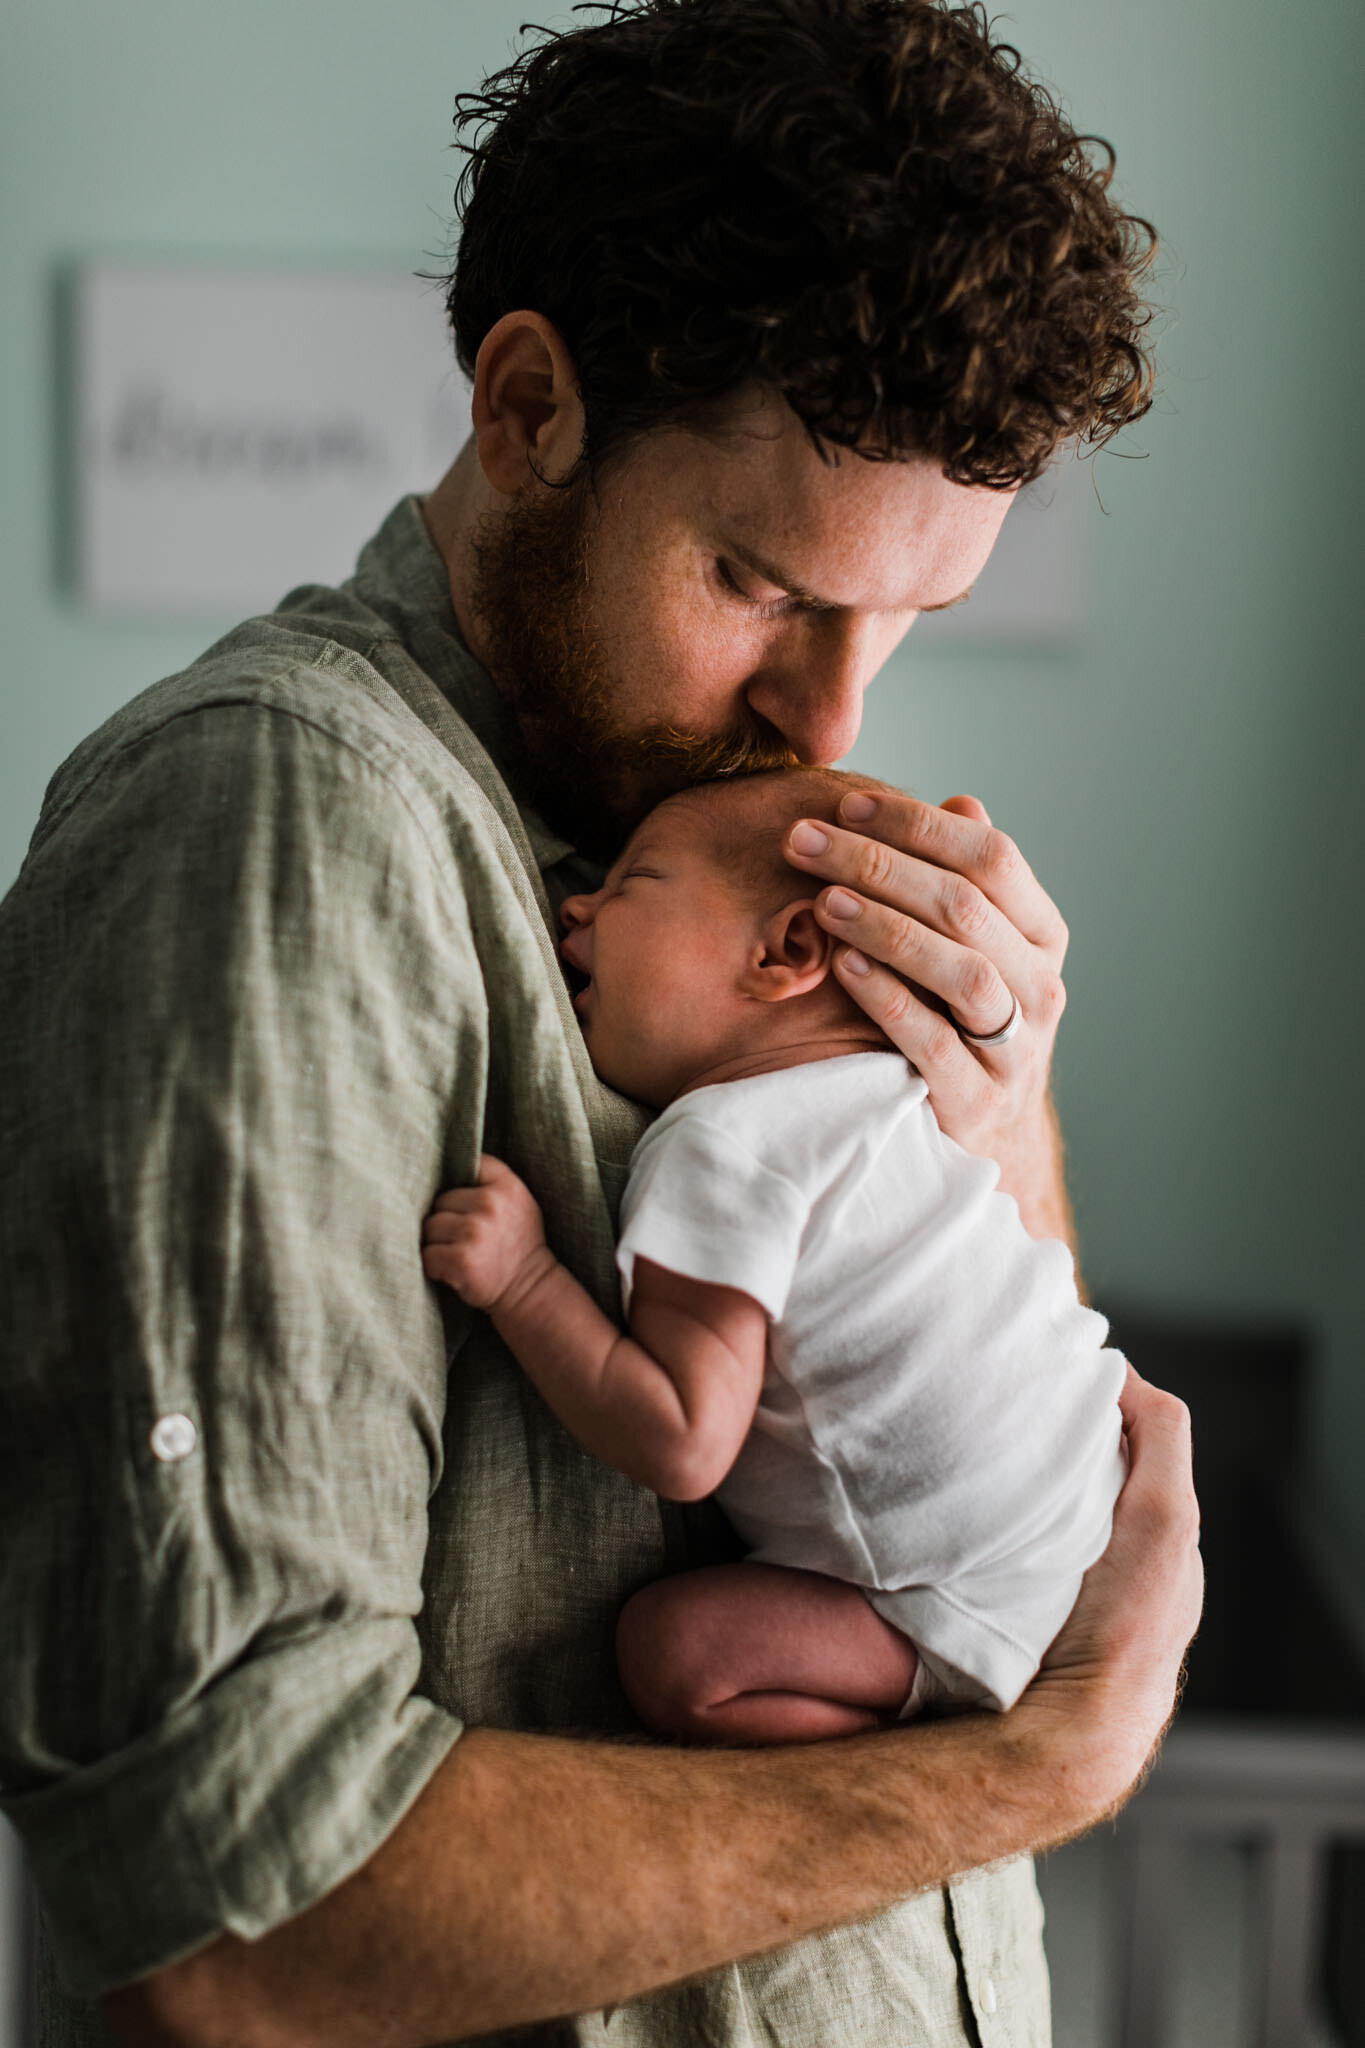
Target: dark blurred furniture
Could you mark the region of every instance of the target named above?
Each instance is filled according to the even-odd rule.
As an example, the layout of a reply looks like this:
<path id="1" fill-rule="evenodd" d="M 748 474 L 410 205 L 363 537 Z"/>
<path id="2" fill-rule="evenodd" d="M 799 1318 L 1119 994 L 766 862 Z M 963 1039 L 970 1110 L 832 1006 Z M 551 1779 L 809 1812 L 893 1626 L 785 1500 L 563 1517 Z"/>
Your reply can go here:
<path id="1" fill-rule="evenodd" d="M 1144 1376 L 1180 1395 L 1191 1408 L 1207 1577 L 1205 1618 L 1191 1653 L 1183 1706 L 1152 1778 L 1126 1811 L 1120 1827 L 1127 1872 L 1123 2048 L 1164 2048 L 1164 2002 L 1173 1943 L 1198 1902 L 1181 1894 L 1181 1846 L 1201 1832 L 1249 1842 L 1257 1853 L 1263 1921 L 1253 1951 L 1259 1979 L 1253 2048 L 1306 2048 L 1310 2010 L 1322 2012 L 1345 2048 L 1365 2048 L 1365 1662 L 1305 1556 L 1291 1506 L 1299 1459 L 1309 1346 L 1301 1332 L 1184 1329 L 1110 1306 L 1114 1337 Z"/>

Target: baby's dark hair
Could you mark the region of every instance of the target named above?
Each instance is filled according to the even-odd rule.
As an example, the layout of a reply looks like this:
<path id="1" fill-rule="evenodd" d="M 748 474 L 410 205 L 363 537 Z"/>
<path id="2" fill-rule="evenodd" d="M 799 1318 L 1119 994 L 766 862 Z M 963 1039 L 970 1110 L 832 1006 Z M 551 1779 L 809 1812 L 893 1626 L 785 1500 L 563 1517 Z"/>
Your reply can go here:
<path id="1" fill-rule="evenodd" d="M 705 808 L 711 847 L 719 864 L 741 893 L 753 898 L 760 911 L 776 911 L 808 889 L 814 895 L 824 884 L 788 864 L 783 849 L 786 833 L 800 817 L 835 824 L 841 800 L 853 790 L 895 794 L 892 786 L 869 775 L 822 766 L 798 766 L 698 784 L 667 800 L 671 804 L 691 803 Z"/>
<path id="2" fill-rule="evenodd" d="M 506 68 L 457 100 L 456 126 L 467 157 L 456 194 L 463 230 L 446 298 L 460 365 L 471 375 L 482 339 L 504 314 L 525 307 L 553 321 L 573 356 L 586 419 L 585 460 L 594 473 L 610 453 L 659 426 L 714 427 L 735 394 L 756 384 L 786 400 L 823 457 L 842 446 L 872 459 L 932 458 L 951 481 L 1003 489 L 1035 478 L 1066 440 L 1103 442 L 1149 409 L 1154 384 L 1140 283 L 1155 246 L 1154 230 L 1115 201 L 1109 144 L 1078 134 L 1008 43 L 994 41 L 985 7 L 924 0 L 609 0 L 602 19 L 530 42 Z"/>

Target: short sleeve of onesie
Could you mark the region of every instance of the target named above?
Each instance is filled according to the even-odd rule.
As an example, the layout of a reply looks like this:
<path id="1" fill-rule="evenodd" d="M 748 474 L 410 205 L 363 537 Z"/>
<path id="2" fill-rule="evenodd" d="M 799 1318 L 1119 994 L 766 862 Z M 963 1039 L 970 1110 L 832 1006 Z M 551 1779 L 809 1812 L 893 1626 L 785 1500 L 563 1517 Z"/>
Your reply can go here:
<path id="1" fill-rule="evenodd" d="M 691 1110 L 685 1096 L 664 1112 L 637 1146 L 622 1210 L 622 1227 L 617 1250 L 625 1309 L 629 1311 L 636 1258 L 643 1257 L 684 1276 L 742 1290 L 757 1300 L 773 1321 L 782 1316 L 810 1210 L 801 1189 L 768 1167 L 714 1121 Z"/>

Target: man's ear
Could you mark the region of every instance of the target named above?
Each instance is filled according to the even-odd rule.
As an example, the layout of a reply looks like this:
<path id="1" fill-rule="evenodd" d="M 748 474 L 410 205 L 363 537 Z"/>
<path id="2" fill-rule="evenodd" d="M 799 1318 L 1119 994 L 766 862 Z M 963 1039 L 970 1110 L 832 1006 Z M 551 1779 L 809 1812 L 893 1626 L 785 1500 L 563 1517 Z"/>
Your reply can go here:
<path id="1" fill-rule="evenodd" d="M 830 973 L 834 941 L 815 920 L 813 899 L 805 898 L 793 901 L 766 920 L 750 954 L 743 978 L 743 992 L 761 1001 L 779 1001 L 809 993 L 823 983 Z"/>
<path id="2" fill-rule="evenodd" d="M 477 354 L 472 401 L 472 420 L 481 468 L 491 487 L 506 496 L 518 496 L 537 484 L 561 482 L 573 470 L 582 452 L 586 419 L 576 379 L 576 366 L 557 328 L 539 312 L 519 311 L 506 314 L 489 330 Z"/>

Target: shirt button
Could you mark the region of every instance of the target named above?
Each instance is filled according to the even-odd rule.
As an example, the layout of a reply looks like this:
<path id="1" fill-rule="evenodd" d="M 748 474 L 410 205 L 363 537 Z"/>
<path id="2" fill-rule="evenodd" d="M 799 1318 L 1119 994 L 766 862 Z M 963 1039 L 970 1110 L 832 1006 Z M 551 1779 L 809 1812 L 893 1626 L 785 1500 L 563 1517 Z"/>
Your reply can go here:
<path id="1" fill-rule="evenodd" d="M 980 1981 L 978 2002 L 984 2014 L 991 2016 L 996 2013 L 998 2004 L 996 1988 L 991 1976 L 986 1976 Z"/>
<path id="2" fill-rule="evenodd" d="M 193 1453 L 197 1445 L 198 1433 L 195 1424 L 187 1414 L 175 1412 L 160 1416 L 150 1434 L 150 1447 L 157 1460 L 169 1463 L 179 1462 Z"/>

